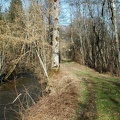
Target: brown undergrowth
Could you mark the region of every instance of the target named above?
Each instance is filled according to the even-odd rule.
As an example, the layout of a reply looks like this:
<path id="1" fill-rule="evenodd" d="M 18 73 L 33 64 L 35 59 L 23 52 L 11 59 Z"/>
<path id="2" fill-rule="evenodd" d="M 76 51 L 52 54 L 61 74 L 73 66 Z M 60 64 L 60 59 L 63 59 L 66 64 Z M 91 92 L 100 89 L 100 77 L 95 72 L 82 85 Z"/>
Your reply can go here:
<path id="1" fill-rule="evenodd" d="M 51 79 L 50 79 L 48 83 L 50 87 L 50 94 L 44 97 L 35 105 L 27 110 L 23 117 L 23 120 L 69 120 L 73 118 L 76 112 L 76 109 L 78 101 L 78 95 L 79 89 L 78 91 L 79 86 L 79 82 L 80 82 L 78 78 L 71 72 L 70 71 L 63 63 L 61 66 L 60 74 L 54 74 Z"/>

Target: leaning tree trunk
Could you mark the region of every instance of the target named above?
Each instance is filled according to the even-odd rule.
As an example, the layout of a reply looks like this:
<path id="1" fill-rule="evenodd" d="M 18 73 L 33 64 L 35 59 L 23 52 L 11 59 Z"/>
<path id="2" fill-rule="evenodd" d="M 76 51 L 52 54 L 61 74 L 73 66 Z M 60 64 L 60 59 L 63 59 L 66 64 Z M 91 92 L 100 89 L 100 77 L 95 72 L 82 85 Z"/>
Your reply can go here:
<path id="1" fill-rule="evenodd" d="M 54 20 L 53 35 L 53 46 L 52 44 L 53 53 L 52 56 L 53 54 L 52 59 L 52 69 L 57 70 L 59 70 L 59 65 L 60 67 L 59 60 L 60 62 L 59 58 L 60 60 L 59 55 L 59 0 L 55 0 L 53 1 L 54 3 L 54 13 L 53 11 L 54 17 L 53 15 L 54 19 L 52 20 Z"/>
<path id="2" fill-rule="evenodd" d="M 118 63 L 117 67 L 118 71 L 118 75 L 120 75 L 120 56 L 119 43 L 118 33 L 117 22 L 117 13 L 116 4 L 116 0 L 112 0 L 113 12 L 113 19 L 114 23 L 115 35 L 116 44 L 116 48 L 118 59 Z"/>

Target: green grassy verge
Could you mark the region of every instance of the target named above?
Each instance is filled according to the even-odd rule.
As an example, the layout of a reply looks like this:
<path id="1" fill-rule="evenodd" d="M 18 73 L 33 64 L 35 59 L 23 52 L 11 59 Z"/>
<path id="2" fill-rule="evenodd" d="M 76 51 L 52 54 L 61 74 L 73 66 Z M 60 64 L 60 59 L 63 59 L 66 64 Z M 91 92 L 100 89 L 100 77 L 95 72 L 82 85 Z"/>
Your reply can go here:
<path id="1" fill-rule="evenodd" d="M 100 74 L 89 68 L 84 66 L 80 66 L 79 64 L 72 62 L 68 63 L 63 63 L 67 66 L 72 66 L 71 72 L 75 74 L 78 78 L 82 79 L 82 82 L 80 79 L 79 87 L 80 85 L 79 96 L 79 108 L 77 108 L 77 115 L 71 120 L 120 120 L 120 78 L 115 77 L 111 75 L 104 74 Z"/>
<path id="2" fill-rule="evenodd" d="M 77 109 L 77 112 L 78 116 L 81 115 L 79 119 L 82 120 L 120 120 L 120 78 L 115 77 L 113 76 L 100 74 L 97 72 L 86 67 L 82 68 L 80 67 L 78 71 L 75 66 L 75 69 L 73 69 L 73 72 L 79 77 L 83 78 L 82 82 L 80 82 L 80 88 L 82 88 L 82 92 L 80 89 L 79 104 L 79 109 Z M 77 118 L 73 120 L 78 120 L 78 118 Z M 75 64 L 76 63 L 70 63 L 73 64 L 75 65 Z M 77 66 L 79 66 L 80 65 L 76 65 Z M 85 87 L 82 87 L 83 86 Z"/>
<path id="3" fill-rule="evenodd" d="M 94 77 L 91 79 L 95 82 L 96 96 L 97 109 L 98 113 L 98 120 L 120 120 L 120 80 L 117 79 L 113 77 L 114 78 L 110 77 L 112 78 L 106 78 Z"/>
<path id="4" fill-rule="evenodd" d="M 99 73 L 89 70 L 91 69 L 86 69 L 86 71 L 80 71 L 80 73 L 82 77 L 86 77 L 87 78 L 90 83 L 91 81 L 92 87 L 93 85 L 92 89 L 94 89 L 95 93 L 95 99 L 94 97 L 95 101 L 94 99 L 96 106 L 95 104 L 96 108 L 97 118 L 95 119 L 100 120 L 120 120 L 120 79 L 118 78 L 106 75 L 100 75 Z M 90 118 L 89 118 L 89 119 L 93 120 Z M 86 84 L 88 84 L 87 82 Z M 83 81 L 84 83 L 84 80 Z"/>

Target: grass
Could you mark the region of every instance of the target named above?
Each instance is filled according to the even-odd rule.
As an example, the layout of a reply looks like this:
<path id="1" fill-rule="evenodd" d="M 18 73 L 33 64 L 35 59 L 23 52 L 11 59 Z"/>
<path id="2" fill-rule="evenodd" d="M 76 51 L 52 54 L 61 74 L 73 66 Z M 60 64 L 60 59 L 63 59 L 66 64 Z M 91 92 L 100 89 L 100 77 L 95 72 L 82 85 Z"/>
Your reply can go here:
<path id="1" fill-rule="evenodd" d="M 116 77 L 110 75 L 100 74 L 89 68 L 84 66 L 80 66 L 79 64 L 72 62 L 66 62 L 61 64 L 61 71 L 57 74 L 53 75 L 52 79 L 50 79 L 49 84 L 51 92 L 48 96 L 44 97 L 34 106 L 27 110 L 23 120 L 120 120 L 120 79 Z"/>
<path id="2" fill-rule="evenodd" d="M 76 114 L 74 116 L 71 120 L 78 120 L 79 118 L 79 116 L 82 112 L 84 108 L 86 103 L 87 103 L 88 95 L 88 91 L 85 90 L 87 89 L 85 83 L 84 82 L 80 82 L 79 86 L 80 86 L 79 92 L 78 95 L 78 106 L 76 110 Z"/>
<path id="3" fill-rule="evenodd" d="M 87 79 L 87 83 L 83 78 L 83 82 L 85 82 L 87 87 L 90 83 L 93 87 L 92 86 L 91 91 L 92 89 L 96 92 L 94 92 L 94 96 L 95 96 L 93 100 L 94 100 L 96 105 L 95 104 L 96 108 L 96 120 L 120 120 L 120 78 L 115 77 L 113 76 L 100 74 L 88 68 L 85 69 L 81 71 L 81 70 L 75 74 L 82 76 L 82 77 Z M 86 96 L 87 94 L 86 98 L 89 99 L 90 96 L 87 93 Z M 90 120 L 94 120 L 89 116 L 88 116 Z M 85 103 L 86 105 L 89 103 Z M 86 111 L 89 112 L 91 111 Z"/>
<path id="4" fill-rule="evenodd" d="M 77 77 L 69 71 L 70 68 L 66 66 L 68 65 L 63 64 L 61 66 L 61 71 L 57 74 L 52 73 L 52 77 L 50 79 L 48 83 L 49 85 L 50 94 L 46 96 L 43 97 L 38 103 L 27 110 L 23 117 L 23 120 L 70 120 L 72 118 L 76 111 L 75 111 L 77 106 L 78 100 L 77 101 L 78 91 L 78 87 L 77 83 L 79 83 L 79 79 L 75 78 Z"/>
<path id="5" fill-rule="evenodd" d="M 120 86 L 118 86 L 120 81 L 120 80 L 114 78 L 110 79 L 112 78 L 107 79 L 109 78 L 106 79 L 102 78 L 93 78 L 95 77 L 91 78 L 95 81 L 96 85 L 95 84 L 96 94 L 96 98 L 98 115 L 98 120 L 120 120 L 120 106 L 119 108 L 120 104 Z"/>

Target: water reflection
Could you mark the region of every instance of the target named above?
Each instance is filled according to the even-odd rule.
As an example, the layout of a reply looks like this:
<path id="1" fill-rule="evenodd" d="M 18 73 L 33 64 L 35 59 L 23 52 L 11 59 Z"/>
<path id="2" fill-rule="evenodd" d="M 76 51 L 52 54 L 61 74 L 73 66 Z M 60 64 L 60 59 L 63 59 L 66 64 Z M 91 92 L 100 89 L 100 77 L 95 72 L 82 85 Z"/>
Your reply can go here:
<path id="1" fill-rule="evenodd" d="M 30 76 L 26 78 L 24 77 L 25 78 L 20 78 L 16 80 L 10 82 L 3 85 L 2 86 L 0 90 L 0 120 L 5 120 L 3 119 L 10 120 L 17 120 L 18 118 L 18 114 L 20 107 L 20 102 L 22 103 L 22 104 L 25 108 L 31 106 L 35 100 L 35 103 L 40 97 L 40 85 L 38 81 L 37 81 L 35 77 L 31 76 Z M 22 94 L 19 97 L 19 99 L 16 99 L 19 94 Z M 12 103 L 15 99 L 15 101 L 12 105 Z M 20 101 L 18 100 L 20 99 Z"/>

